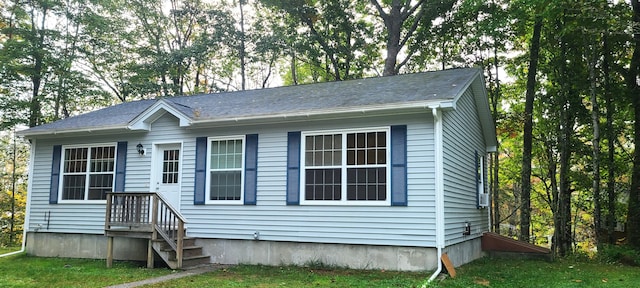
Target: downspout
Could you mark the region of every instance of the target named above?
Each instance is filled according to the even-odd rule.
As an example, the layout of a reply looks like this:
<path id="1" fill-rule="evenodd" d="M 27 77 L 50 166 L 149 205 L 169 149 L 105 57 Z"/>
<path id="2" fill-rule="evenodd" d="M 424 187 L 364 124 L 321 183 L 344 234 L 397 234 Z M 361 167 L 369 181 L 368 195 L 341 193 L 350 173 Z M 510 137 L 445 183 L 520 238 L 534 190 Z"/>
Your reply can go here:
<path id="1" fill-rule="evenodd" d="M 442 113 L 438 106 L 433 106 L 432 111 L 434 126 L 435 174 L 435 199 L 436 233 L 437 263 L 437 269 L 426 282 L 429 283 L 433 281 L 442 271 L 442 264 L 441 257 L 442 257 L 445 240 L 444 213 L 444 184 L 443 161 L 443 132 Z"/>
<path id="2" fill-rule="evenodd" d="M 30 221 L 29 220 L 30 214 L 32 181 L 33 170 L 35 154 L 34 149 L 35 151 L 35 139 L 31 141 L 30 154 L 29 165 L 27 195 L 27 201 L 26 206 L 25 217 L 23 225 L 23 234 L 21 248 L 20 250 L 0 255 L 0 259 L 1 258 L 17 254 L 22 253 L 26 250 L 26 236 Z"/>

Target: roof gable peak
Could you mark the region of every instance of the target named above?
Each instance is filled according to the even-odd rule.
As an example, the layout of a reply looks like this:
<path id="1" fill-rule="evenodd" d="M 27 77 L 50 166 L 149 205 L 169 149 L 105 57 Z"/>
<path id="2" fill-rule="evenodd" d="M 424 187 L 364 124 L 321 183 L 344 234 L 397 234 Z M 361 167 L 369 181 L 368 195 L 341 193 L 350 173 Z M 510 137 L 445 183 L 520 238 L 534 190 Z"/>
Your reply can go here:
<path id="1" fill-rule="evenodd" d="M 131 130 L 151 130 L 151 124 L 164 115 L 168 113 L 177 118 L 178 118 L 180 127 L 187 127 L 192 125 L 192 119 L 177 108 L 174 103 L 171 102 L 164 99 L 158 99 L 157 102 L 150 106 L 129 122 L 128 128 Z"/>

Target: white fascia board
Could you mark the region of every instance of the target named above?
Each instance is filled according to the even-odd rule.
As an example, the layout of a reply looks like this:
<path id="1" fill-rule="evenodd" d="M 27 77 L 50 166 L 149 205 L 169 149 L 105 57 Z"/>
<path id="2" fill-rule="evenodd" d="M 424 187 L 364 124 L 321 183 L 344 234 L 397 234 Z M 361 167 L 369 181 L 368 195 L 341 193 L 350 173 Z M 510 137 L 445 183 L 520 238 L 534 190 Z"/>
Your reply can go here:
<path id="1" fill-rule="evenodd" d="M 132 120 L 128 125 L 128 129 L 133 130 L 147 130 L 147 131 L 151 129 L 151 124 L 162 116 L 166 113 L 169 113 L 175 117 L 179 119 L 179 127 L 186 127 L 191 126 L 192 122 L 190 118 L 183 113 L 174 108 L 171 104 L 170 104 L 165 100 L 161 99 L 146 109 Z"/>
<path id="2" fill-rule="evenodd" d="M 27 139 L 44 138 L 47 136 L 60 136 L 67 135 L 71 136 L 81 134 L 106 134 L 120 132 L 128 129 L 128 125 L 112 125 L 110 126 L 105 126 L 86 128 L 71 129 L 59 130 L 53 129 L 34 132 L 30 132 L 27 130 L 23 132 L 19 131 L 17 133 L 18 136 L 21 136 Z"/>
<path id="3" fill-rule="evenodd" d="M 477 111 L 483 132 L 486 148 L 487 146 L 487 152 L 496 152 L 496 148 L 498 144 L 497 139 L 497 134 L 495 124 L 490 107 L 487 93 L 485 87 L 484 77 L 476 77 L 471 88 L 475 99 Z"/>
<path id="4" fill-rule="evenodd" d="M 197 120 L 191 122 L 191 128 L 213 126 L 215 127 L 228 125 L 232 123 L 236 125 L 241 124 L 253 124 L 276 123 L 301 121 L 312 120 L 323 120 L 347 118 L 364 117 L 388 115 L 394 115 L 400 113 L 413 113 L 427 111 L 433 107 L 446 108 L 451 107 L 451 100 L 445 100 L 417 101 L 391 105 L 387 104 L 365 106 L 356 108 L 336 109 L 329 109 L 283 113 L 250 116 L 212 119 Z"/>

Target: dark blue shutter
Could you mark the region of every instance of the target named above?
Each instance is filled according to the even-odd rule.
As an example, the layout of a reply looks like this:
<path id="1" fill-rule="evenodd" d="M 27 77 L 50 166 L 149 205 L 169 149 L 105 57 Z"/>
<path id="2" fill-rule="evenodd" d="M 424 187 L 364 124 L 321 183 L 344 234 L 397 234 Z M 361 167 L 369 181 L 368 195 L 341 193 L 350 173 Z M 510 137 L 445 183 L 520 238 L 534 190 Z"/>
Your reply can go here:
<path id="1" fill-rule="evenodd" d="M 289 132 L 288 135 L 287 166 L 287 186 L 286 190 L 287 198 L 287 205 L 299 205 L 300 199 L 300 156 L 301 136 L 301 132 L 297 131 L 298 132 Z"/>
<path id="2" fill-rule="evenodd" d="M 125 186 L 126 167 L 127 151 L 127 141 L 117 143 L 116 167 L 115 184 L 113 191 L 116 192 L 124 192 Z"/>
<path id="3" fill-rule="evenodd" d="M 197 137 L 196 140 L 195 163 L 194 205 L 205 205 L 206 183 L 206 168 L 207 154 L 206 156 L 207 148 L 207 137 Z"/>
<path id="4" fill-rule="evenodd" d="M 258 147 L 258 134 L 249 134 L 245 136 L 245 170 L 244 177 L 245 175 L 244 184 L 244 205 L 256 205 L 257 183 L 257 169 Z"/>
<path id="5" fill-rule="evenodd" d="M 407 206 L 407 129 L 407 125 L 398 125 L 396 126 L 391 126 L 391 206 Z"/>
<path id="6" fill-rule="evenodd" d="M 51 180 L 50 187 L 49 204 L 57 204 L 58 200 L 59 184 L 60 178 L 61 154 L 62 152 L 61 145 L 53 145 L 53 154 L 52 165 Z"/>

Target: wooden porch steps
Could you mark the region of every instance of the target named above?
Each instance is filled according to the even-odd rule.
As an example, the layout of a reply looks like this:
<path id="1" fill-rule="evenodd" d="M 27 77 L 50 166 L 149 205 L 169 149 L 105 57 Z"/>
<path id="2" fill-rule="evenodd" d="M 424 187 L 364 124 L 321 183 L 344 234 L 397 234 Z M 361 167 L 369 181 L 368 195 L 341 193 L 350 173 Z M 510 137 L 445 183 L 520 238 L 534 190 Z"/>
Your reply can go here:
<path id="1" fill-rule="evenodd" d="M 171 269 L 187 269 L 205 264 L 210 264 L 210 256 L 204 255 L 202 247 L 195 244 L 197 238 L 185 237 L 184 242 L 182 261 L 182 267 L 178 267 L 177 254 L 176 252 L 165 240 L 161 239 L 153 240 L 152 243 L 154 251 L 156 252 Z"/>
<path id="2" fill-rule="evenodd" d="M 196 245 L 196 239 L 186 236 L 186 220 L 182 214 L 168 203 L 160 194 L 149 192 L 108 192 L 105 219 L 105 236 L 107 236 L 107 267 L 112 267 L 114 237 L 123 237 L 148 239 L 147 262 L 147 267 L 154 268 L 154 251 L 171 269 L 184 269 L 210 263 L 210 257 L 204 254 L 201 246 Z"/>

